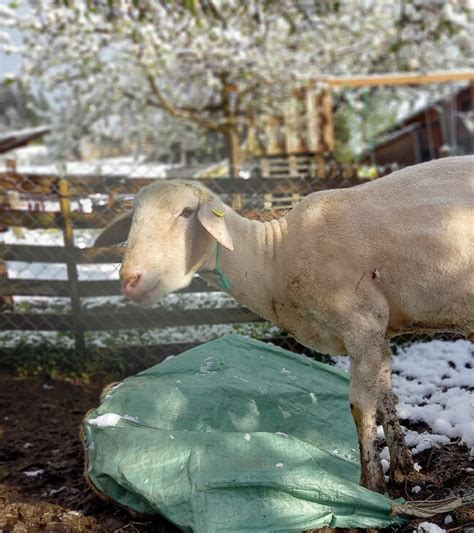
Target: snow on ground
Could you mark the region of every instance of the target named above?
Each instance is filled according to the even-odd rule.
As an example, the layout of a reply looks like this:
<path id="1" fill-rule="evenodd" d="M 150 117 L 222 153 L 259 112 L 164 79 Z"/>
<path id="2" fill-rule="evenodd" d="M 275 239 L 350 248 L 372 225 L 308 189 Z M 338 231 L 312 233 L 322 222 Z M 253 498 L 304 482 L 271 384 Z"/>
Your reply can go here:
<path id="1" fill-rule="evenodd" d="M 444 533 L 447 531 L 446 530 L 433 523 L 425 521 L 425 522 L 420 523 L 417 527 L 416 533 Z"/>
<path id="2" fill-rule="evenodd" d="M 35 263 L 15 261 L 7 261 L 9 279 L 26 279 L 49 280 L 67 280 L 67 266 L 63 263 Z M 104 264 L 78 265 L 78 276 L 80 281 L 95 280 L 118 280 L 119 264 Z"/>
<path id="3" fill-rule="evenodd" d="M 0 234 L 0 242 L 7 244 L 15 244 L 39 246 L 64 246 L 64 240 L 62 231 L 57 229 L 40 229 L 14 228 L 10 228 Z M 74 234 L 75 246 L 81 248 L 91 247 L 100 232 L 100 229 L 94 230 L 87 229 L 85 230 L 75 229 Z"/>
<path id="4" fill-rule="evenodd" d="M 393 359 L 394 380 L 394 389 L 400 400 L 397 408 L 400 418 L 427 424 L 431 428 L 432 433 L 407 430 L 405 440 L 415 454 L 438 444 L 447 444 L 452 439 L 465 443 L 474 452 L 474 344 L 466 340 L 448 341 L 433 340 L 433 341 L 416 343 L 399 348 Z M 350 358 L 342 356 L 333 357 L 337 366 L 346 370 L 350 369 Z M 380 431 L 380 437 L 384 432 Z M 388 456 L 384 458 L 388 461 Z"/>
<path id="5" fill-rule="evenodd" d="M 0 165 L 4 165 L 6 160 L 15 160 L 17 164 L 30 165 L 45 164 L 52 158 L 45 145 L 30 145 L 21 147 L 8 151 L 0 156 Z M 11 135 L 12 131 L 7 134 Z"/>
<path id="6" fill-rule="evenodd" d="M 394 358 L 394 385 L 400 392 L 401 399 L 398 409 L 401 418 L 424 422 L 431 427 L 434 433 L 461 440 L 474 450 L 474 395 L 472 390 L 474 385 L 474 345 L 468 341 L 445 342 L 436 340 L 426 343 L 414 344 L 407 348 L 400 350 L 398 356 Z"/>
<path id="7" fill-rule="evenodd" d="M 63 232 L 55 229 L 36 229 L 32 230 L 24 228 L 19 229 L 10 227 L 5 231 L 0 234 L 0 242 L 7 244 L 32 245 L 45 246 L 64 246 Z"/>
<path id="8" fill-rule="evenodd" d="M 62 175 L 67 174 L 77 176 L 102 175 L 113 176 L 126 176 L 130 178 L 140 177 L 161 178 L 166 177 L 167 172 L 180 166 L 161 163 L 149 163 L 145 162 L 141 159 L 135 159 L 132 157 L 125 157 L 109 158 L 85 161 L 68 161 L 59 163 L 43 164 L 32 162 L 32 155 L 36 157 L 37 154 L 18 152 L 15 158 L 15 151 L 9 152 L 9 159 L 14 159 L 18 162 L 16 170 L 20 174 Z M 0 171 L 6 171 L 6 166 L 5 161 L 0 159 Z M 46 157 L 41 153 L 43 160 Z"/>

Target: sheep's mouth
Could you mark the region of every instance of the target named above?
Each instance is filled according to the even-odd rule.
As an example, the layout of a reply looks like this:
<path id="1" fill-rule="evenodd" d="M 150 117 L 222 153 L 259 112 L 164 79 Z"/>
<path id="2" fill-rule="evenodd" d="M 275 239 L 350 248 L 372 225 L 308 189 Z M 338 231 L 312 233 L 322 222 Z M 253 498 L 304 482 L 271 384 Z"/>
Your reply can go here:
<path id="1" fill-rule="evenodd" d="M 158 298 L 160 287 L 160 282 L 158 281 L 153 285 L 144 291 L 137 294 L 129 294 L 125 296 L 130 299 L 134 302 L 141 305 L 151 305 Z"/>

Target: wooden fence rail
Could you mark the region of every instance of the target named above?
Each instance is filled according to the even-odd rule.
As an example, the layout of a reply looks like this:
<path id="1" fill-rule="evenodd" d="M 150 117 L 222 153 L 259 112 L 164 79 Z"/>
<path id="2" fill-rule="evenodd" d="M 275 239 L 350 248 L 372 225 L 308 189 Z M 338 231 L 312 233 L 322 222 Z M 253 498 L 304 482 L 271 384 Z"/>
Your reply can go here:
<path id="1" fill-rule="evenodd" d="M 25 331 L 64 331 L 74 334 L 76 348 L 80 353 L 87 349 L 86 342 L 87 332 L 158 329 L 172 327 L 231 325 L 261 322 L 259 317 L 247 309 L 240 307 L 216 307 L 216 301 L 211 299 L 195 309 L 183 308 L 155 308 L 147 310 L 129 305 L 119 307 L 110 302 L 91 309 L 84 304 L 84 298 L 112 297 L 121 295 L 118 279 L 82 279 L 88 275 L 83 269 L 96 265 L 120 263 L 124 248 L 80 248 L 75 245 L 75 230 L 101 229 L 125 207 L 126 200 L 144 186 L 155 180 L 148 178 L 131 178 L 111 176 L 70 176 L 62 177 L 45 175 L 19 174 L 11 172 L 0 173 L 0 190 L 5 194 L 12 192 L 20 196 L 24 195 L 33 203 L 47 201 L 49 210 L 30 210 L 0 201 L 0 228 L 46 229 L 62 232 L 64 246 L 0 243 L 0 263 L 17 262 L 44 266 L 47 272 L 54 262 L 65 265 L 61 279 L 40 279 L 30 273 L 10 279 L 0 276 L 0 302 L 5 302 L 12 297 L 54 297 L 69 298 L 70 312 L 52 312 L 22 311 L 6 306 L 0 310 L 0 330 Z M 360 182 L 353 173 L 334 171 L 323 176 L 289 179 L 267 178 L 235 179 L 225 178 L 202 180 L 215 192 L 224 195 L 238 195 L 244 210 L 254 211 L 267 205 L 270 209 L 285 201 L 290 203 L 311 192 L 336 186 L 349 186 Z M 197 277 L 181 294 L 207 293 L 210 297 L 218 292 Z M 180 348 L 194 344 L 183 342 L 162 345 L 161 354 L 157 352 L 159 346 L 150 347 L 158 356 L 177 353 Z M 89 202 L 99 194 L 103 195 L 102 204 L 87 212 L 79 211 L 80 200 Z M 132 346 L 136 353 L 142 353 L 147 347 Z"/>

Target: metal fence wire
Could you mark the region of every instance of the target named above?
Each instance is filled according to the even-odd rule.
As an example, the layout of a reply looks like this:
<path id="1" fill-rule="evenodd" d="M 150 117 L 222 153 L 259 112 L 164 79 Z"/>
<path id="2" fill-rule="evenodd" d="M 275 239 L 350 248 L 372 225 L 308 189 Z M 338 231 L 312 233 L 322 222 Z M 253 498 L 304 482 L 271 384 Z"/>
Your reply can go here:
<path id="1" fill-rule="evenodd" d="M 125 209 L 138 190 L 156 179 L 184 178 L 176 172 L 165 178 L 156 178 L 157 172 L 152 165 L 131 169 L 117 168 L 99 174 L 96 169 L 72 173 L 22 171 L 11 165 L 0 173 L 0 366 L 16 354 L 30 354 L 30 362 L 41 370 L 41 361 L 55 353 L 69 353 L 72 359 L 93 352 L 108 354 L 131 370 L 139 369 L 200 343 L 234 332 L 269 341 L 295 351 L 311 353 L 286 333 L 240 305 L 228 295 L 209 286 L 197 276 L 188 288 L 166 297 L 150 308 L 138 307 L 120 295 L 119 272 L 122 248 L 92 248 L 95 238 L 104 226 Z M 368 173 L 354 166 L 330 164 L 310 165 L 303 158 L 291 163 L 275 158 L 265 162 L 268 178 L 252 171 L 249 178 L 202 178 L 203 183 L 244 216 L 260 220 L 282 216 L 305 195 L 318 190 L 356 185 L 390 172 L 394 167 L 377 168 Z M 414 341 L 411 336 L 401 342 Z"/>

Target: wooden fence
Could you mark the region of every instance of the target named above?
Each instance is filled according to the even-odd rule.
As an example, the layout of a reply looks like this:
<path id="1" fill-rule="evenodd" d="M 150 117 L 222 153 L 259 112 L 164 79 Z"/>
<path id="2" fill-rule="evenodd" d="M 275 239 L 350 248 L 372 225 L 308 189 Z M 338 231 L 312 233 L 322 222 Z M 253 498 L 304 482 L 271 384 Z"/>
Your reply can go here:
<path id="1" fill-rule="evenodd" d="M 150 178 L 133 178 L 110 176 L 60 176 L 21 174 L 11 171 L 0 174 L 0 187 L 5 197 L 0 207 L 0 228 L 54 229 L 62 231 L 64 246 L 12 244 L 0 243 L 0 265 L 13 261 L 48 264 L 61 263 L 67 266 L 67 279 L 7 279 L 8 269 L 0 270 L 0 297 L 4 308 L 0 310 L 0 330 L 31 331 L 64 331 L 73 333 L 77 352 L 87 350 L 86 331 L 113 331 L 121 329 L 156 329 L 168 327 L 252 323 L 262 320 L 249 310 L 241 307 L 218 309 L 213 308 L 168 310 L 157 309 L 147 310 L 130 306 L 123 309 L 105 306 L 88 309 L 81 304 L 84 297 L 120 296 L 119 280 L 80 280 L 78 274 L 81 265 L 116 263 L 121 261 L 120 251 L 115 248 L 80 248 L 75 245 L 74 229 L 100 229 L 121 211 L 128 199 L 142 187 L 154 181 Z M 225 178 L 203 180 L 206 185 L 247 214 L 255 218 L 259 209 L 275 207 L 287 198 L 289 203 L 311 192 L 337 186 L 349 186 L 361 182 L 353 173 L 333 170 L 332 174 L 317 177 L 288 179 L 268 178 L 235 179 Z M 16 310 L 11 299 L 16 296 L 37 297 L 66 297 L 70 299 L 71 312 L 65 313 L 20 312 Z M 145 351 L 155 353 L 157 360 L 162 356 L 178 353 L 190 346 L 187 342 L 155 346 L 128 346 L 122 348 L 137 357 Z M 197 277 L 183 293 L 210 292 L 216 291 Z M 102 193 L 102 206 L 87 212 L 80 208 L 81 201 L 93 198 Z M 13 193 L 18 201 L 12 205 L 7 202 L 8 193 Z"/>

